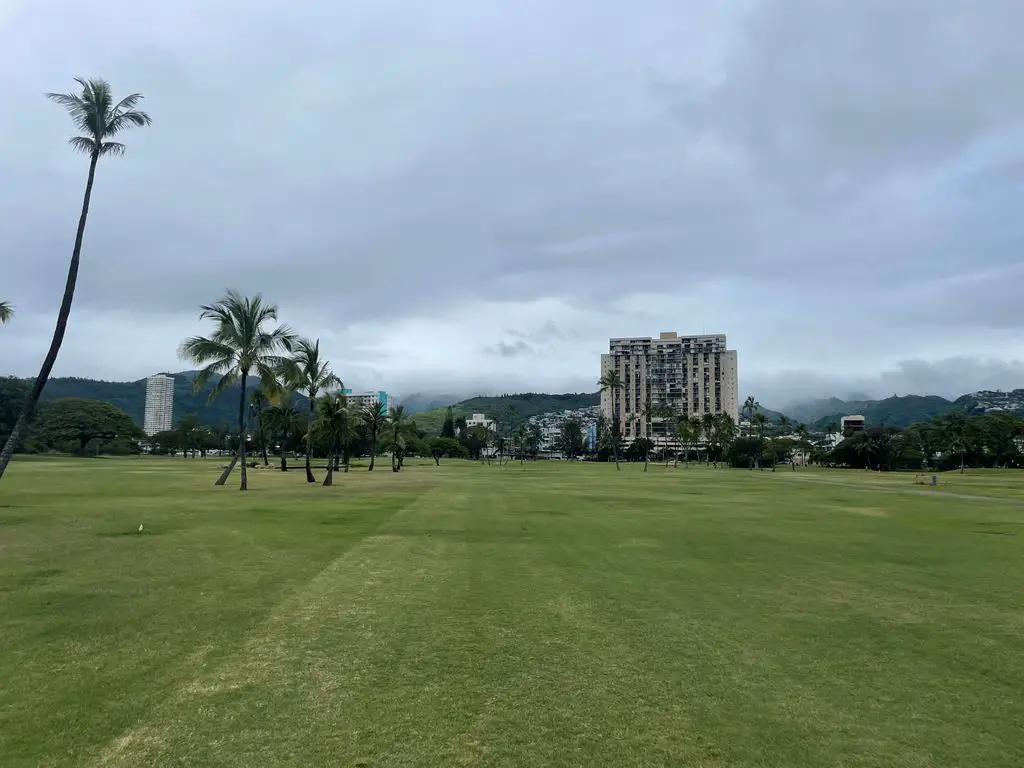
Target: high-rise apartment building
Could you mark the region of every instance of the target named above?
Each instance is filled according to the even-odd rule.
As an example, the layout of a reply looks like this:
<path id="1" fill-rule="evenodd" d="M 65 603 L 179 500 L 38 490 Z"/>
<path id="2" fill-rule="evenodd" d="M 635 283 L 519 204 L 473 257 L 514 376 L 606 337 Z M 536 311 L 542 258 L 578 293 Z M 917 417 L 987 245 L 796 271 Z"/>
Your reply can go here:
<path id="1" fill-rule="evenodd" d="M 739 405 L 736 351 L 726 349 L 726 336 L 721 334 L 680 337 L 676 332 L 662 332 L 658 338 L 612 338 L 609 343 L 609 353 L 601 355 L 601 376 L 611 370 L 618 371 L 622 387 L 615 393 L 604 391 L 601 395 L 601 412 L 609 420 L 616 414 L 626 443 L 645 433 L 644 407 L 649 400 L 652 405 L 668 405 L 678 413 L 701 417 L 705 414 L 727 413 L 738 423 Z M 652 437 L 667 437 L 667 424 L 656 419 L 652 424 Z"/>
<path id="2" fill-rule="evenodd" d="M 146 379 L 146 398 L 144 416 L 144 432 L 150 436 L 171 429 L 173 420 L 174 377 L 162 374 L 156 374 Z"/>

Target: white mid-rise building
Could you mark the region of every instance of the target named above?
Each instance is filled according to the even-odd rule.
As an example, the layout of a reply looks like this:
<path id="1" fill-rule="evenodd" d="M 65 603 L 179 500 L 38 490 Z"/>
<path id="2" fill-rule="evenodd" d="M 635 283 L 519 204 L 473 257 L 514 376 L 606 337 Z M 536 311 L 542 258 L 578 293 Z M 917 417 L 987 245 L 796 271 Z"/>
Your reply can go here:
<path id="1" fill-rule="evenodd" d="M 393 403 L 393 398 L 387 391 L 378 391 L 356 392 L 350 389 L 342 389 L 341 392 L 346 396 L 349 407 L 353 409 L 358 408 L 364 408 L 375 403 L 379 403 L 385 406 L 386 412 L 390 413 Z"/>
<path id="2" fill-rule="evenodd" d="M 174 377 L 163 374 L 157 374 L 146 379 L 146 398 L 144 416 L 144 432 L 149 436 L 172 429 L 173 419 Z"/>

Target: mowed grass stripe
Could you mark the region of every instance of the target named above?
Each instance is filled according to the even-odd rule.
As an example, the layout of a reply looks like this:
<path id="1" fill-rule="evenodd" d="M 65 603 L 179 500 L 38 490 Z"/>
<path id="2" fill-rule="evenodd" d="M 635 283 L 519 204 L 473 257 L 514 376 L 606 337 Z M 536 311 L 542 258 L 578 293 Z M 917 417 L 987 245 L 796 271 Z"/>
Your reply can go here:
<path id="1" fill-rule="evenodd" d="M 16 632 L 5 635 L 37 671 L 54 664 L 73 677 L 92 669 L 93 690 L 78 685 L 65 700 L 56 685 L 35 691 L 0 659 L 0 703 L 0 765 L 114 765 L 420 765 L 1009 766 L 1024 764 L 1019 631 L 1024 618 L 1020 511 L 1010 506 L 791 482 L 781 473 L 652 467 L 563 464 L 410 466 L 406 472 L 338 475 L 335 489 L 308 488 L 297 473 L 255 473 L 253 494 L 209 487 L 211 467 L 174 472 L 166 529 L 141 539 L 123 535 L 138 497 L 163 498 L 158 476 L 127 477 L 111 469 L 75 478 L 103 500 L 73 514 L 37 487 L 11 486 L 42 514 L 1 528 L 17 536 L 18 559 L 0 578 L 0 594 L 24 628 L 52 633 L 24 643 Z M 72 564 L 93 593 L 107 581 L 111 602 L 98 603 L 105 627 L 81 654 L 61 661 L 70 636 L 90 625 L 90 614 L 64 602 L 64 624 L 33 608 L 32 599 L 74 587 L 71 569 L 55 576 L 51 548 L 74 553 L 78 544 L 90 553 Z M 171 658 L 162 671 L 148 650 L 150 676 L 118 673 L 135 637 Z M 124 575 L 138 568 L 146 597 L 159 608 L 146 614 Z M 23 699 L 41 719 L 22 718 L 14 707 Z M 854 484 L 866 473 L 834 473 Z M 1024 484 L 1009 472 L 998 482 Z M 210 594 L 195 612 L 196 593 Z M 116 564 L 96 562 L 101 550 Z"/>

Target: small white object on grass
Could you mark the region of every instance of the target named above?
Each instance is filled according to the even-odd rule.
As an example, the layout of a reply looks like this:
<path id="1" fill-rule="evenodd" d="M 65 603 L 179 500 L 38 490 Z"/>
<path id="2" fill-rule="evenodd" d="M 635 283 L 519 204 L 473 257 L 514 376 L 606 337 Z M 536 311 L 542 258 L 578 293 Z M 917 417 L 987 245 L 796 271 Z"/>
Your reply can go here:
<path id="1" fill-rule="evenodd" d="M 138 530 L 138 531 L 140 534 L 143 530 L 143 524 L 140 524 Z"/>

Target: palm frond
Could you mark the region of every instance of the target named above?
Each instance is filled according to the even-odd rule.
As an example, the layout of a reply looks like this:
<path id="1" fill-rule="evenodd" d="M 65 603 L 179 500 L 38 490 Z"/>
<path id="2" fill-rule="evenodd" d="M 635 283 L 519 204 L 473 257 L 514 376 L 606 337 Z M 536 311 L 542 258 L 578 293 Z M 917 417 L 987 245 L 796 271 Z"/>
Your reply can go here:
<path id="1" fill-rule="evenodd" d="M 89 107 L 80 95 L 69 93 L 46 93 L 45 96 L 55 103 L 65 108 L 80 131 L 91 132 L 91 128 L 89 120 Z"/>
<path id="2" fill-rule="evenodd" d="M 148 113 L 141 111 L 128 111 L 121 113 L 115 113 L 105 125 L 104 135 L 111 136 L 132 127 L 145 127 L 151 125 L 152 121 Z"/>
<path id="3" fill-rule="evenodd" d="M 218 365 L 222 367 L 230 367 L 235 359 L 235 350 L 229 346 L 217 340 L 204 337 L 197 336 L 186 339 L 179 347 L 178 354 L 180 358 L 201 366 L 212 365 Z"/>
<path id="4" fill-rule="evenodd" d="M 104 156 L 108 155 L 113 156 L 123 156 L 126 151 L 126 147 L 124 144 L 116 142 L 104 142 L 101 146 L 99 155 Z"/>
<path id="5" fill-rule="evenodd" d="M 237 369 L 230 369 L 230 370 L 222 372 L 219 379 L 211 391 L 208 400 L 212 401 L 241 378 Z"/>
<path id="6" fill-rule="evenodd" d="M 83 136 L 75 136 L 68 140 L 69 145 L 76 151 L 90 156 L 95 150 L 96 145 L 93 139 Z"/>
<path id="7" fill-rule="evenodd" d="M 14 313 L 14 307 L 8 302 L 0 302 L 0 323 L 6 323 L 10 321 Z"/>

